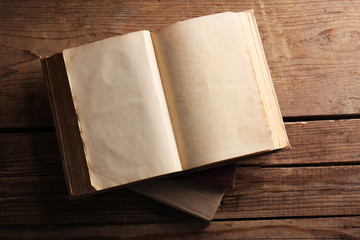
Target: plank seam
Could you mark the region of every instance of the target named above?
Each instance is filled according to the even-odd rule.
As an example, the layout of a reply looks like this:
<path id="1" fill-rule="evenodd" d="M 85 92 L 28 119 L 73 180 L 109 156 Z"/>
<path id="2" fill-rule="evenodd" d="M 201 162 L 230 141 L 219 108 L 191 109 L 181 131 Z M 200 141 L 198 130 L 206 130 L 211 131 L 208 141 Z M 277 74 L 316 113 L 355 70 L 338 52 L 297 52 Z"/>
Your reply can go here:
<path id="1" fill-rule="evenodd" d="M 308 122 L 315 121 L 334 120 L 339 120 L 354 119 L 358 119 L 360 118 L 360 114 L 342 114 L 340 115 L 325 115 L 299 116 L 289 116 L 283 117 L 283 121 L 286 122 L 304 122 L 304 121 Z"/>
<path id="2" fill-rule="evenodd" d="M 206 224 L 208 222 L 203 220 L 195 218 L 190 218 L 190 215 L 189 218 L 183 220 L 171 222 L 167 221 L 158 221 L 146 222 L 148 221 L 140 222 L 118 223 L 114 222 L 84 223 L 59 224 L 40 224 L 32 225 L 34 224 L 11 225 L 4 225 L 0 226 L 0 229 L 23 229 L 30 228 L 35 229 L 48 228 L 50 227 L 54 229 L 59 228 L 66 228 L 89 227 L 114 226 L 144 225 L 151 224 L 179 224 L 192 222 L 195 223 L 202 223 Z M 209 222 L 233 222 L 237 221 L 241 222 L 250 221 L 261 221 L 282 220 L 305 219 L 316 219 L 339 218 L 356 218 L 360 217 L 360 215 L 322 215 L 316 216 L 297 216 L 275 217 L 253 218 L 240 218 L 218 219 L 214 219 Z"/>

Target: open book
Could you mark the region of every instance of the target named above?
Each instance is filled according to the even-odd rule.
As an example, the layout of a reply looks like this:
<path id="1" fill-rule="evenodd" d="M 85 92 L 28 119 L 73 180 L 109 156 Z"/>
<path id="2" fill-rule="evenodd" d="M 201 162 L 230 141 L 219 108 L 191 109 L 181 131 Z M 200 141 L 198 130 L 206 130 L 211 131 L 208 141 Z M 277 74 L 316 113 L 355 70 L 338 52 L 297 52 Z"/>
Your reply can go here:
<path id="1" fill-rule="evenodd" d="M 42 60 L 59 141 L 70 195 L 78 196 L 158 176 L 206 166 L 243 156 L 284 148 L 289 145 L 286 133 L 253 13 L 251 11 L 238 13 L 226 12 L 182 21 L 153 32 L 140 31 L 110 38 L 65 50 L 51 57 Z"/>

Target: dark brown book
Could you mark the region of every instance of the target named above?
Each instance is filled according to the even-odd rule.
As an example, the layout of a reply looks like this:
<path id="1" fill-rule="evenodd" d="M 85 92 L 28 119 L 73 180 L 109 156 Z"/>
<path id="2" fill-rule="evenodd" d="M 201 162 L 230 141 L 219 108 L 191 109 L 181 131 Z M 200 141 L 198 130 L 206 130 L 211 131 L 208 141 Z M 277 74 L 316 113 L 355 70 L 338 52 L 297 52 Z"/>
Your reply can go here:
<path id="1" fill-rule="evenodd" d="M 226 189 L 234 187 L 236 174 L 236 164 L 232 164 L 198 172 L 190 173 L 179 176 L 163 178 L 132 186 L 130 189 L 136 192 L 186 213 L 205 220 L 212 220 L 214 216 Z"/>
<path id="2" fill-rule="evenodd" d="M 237 158 L 288 147 L 289 144 L 253 13 L 251 11 L 239 13 L 226 12 L 183 21 L 153 32 L 140 31 L 110 38 L 65 50 L 53 56 L 42 59 L 43 70 L 47 84 L 62 156 L 64 169 L 70 195 L 75 198 L 115 187 L 126 186 L 166 175 L 176 175 L 185 172 L 227 164 Z"/>

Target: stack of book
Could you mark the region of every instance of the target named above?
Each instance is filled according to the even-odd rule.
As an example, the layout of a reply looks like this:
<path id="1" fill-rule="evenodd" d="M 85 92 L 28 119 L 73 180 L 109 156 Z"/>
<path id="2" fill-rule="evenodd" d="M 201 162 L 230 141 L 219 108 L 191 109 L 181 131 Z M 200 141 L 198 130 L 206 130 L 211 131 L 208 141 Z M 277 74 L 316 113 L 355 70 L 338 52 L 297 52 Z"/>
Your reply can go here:
<path id="1" fill-rule="evenodd" d="M 236 167 L 234 163 L 238 158 L 285 148 L 289 146 L 288 140 L 258 31 L 253 11 L 236 13 L 226 12 L 196 18 L 176 23 L 156 31 L 138 31 L 71 48 L 41 60 L 51 103 L 69 193 L 74 199 L 117 187 L 125 187 L 207 220 L 213 217 L 226 188 L 233 186 Z"/>

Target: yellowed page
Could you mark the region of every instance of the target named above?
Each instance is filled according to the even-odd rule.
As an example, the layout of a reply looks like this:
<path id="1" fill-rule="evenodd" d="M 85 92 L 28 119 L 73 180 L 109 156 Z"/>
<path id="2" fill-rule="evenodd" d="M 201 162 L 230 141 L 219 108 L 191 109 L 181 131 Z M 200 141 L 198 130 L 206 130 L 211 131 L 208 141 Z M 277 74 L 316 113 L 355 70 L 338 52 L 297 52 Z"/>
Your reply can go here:
<path id="1" fill-rule="evenodd" d="M 224 13 L 206 16 L 177 23 L 152 33 L 152 37 L 163 84 L 183 168 L 187 169 L 227 159 L 273 149 L 273 144 L 261 99 L 255 78 L 241 23 L 236 13 Z"/>
<path id="2" fill-rule="evenodd" d="M 63 51 L 64 57 L 80 130 L 83 141 L 92 186 L 98 190 L 181 170 L 181 166 L 173 132 L 157 66 L 149 31 L 142 31 L 111 38 Z"/>
<path id="3" fill-rule="evenodd" d="M 249 51 L 254 69 L 256 80 L 257 80 L 262 99 L 262 102 L 266 111 L 266 114 L 273 141 L 275 148 L 283 148 L 289 146 L 289 142 L 286 133 L 275 91 L 272 81 L 270 73 L 261 41 L 254 14 L 254 11 L 250 11 L 238 13 L 237 14 L 244 30 L 244 35 L 247 41 Z"/>

